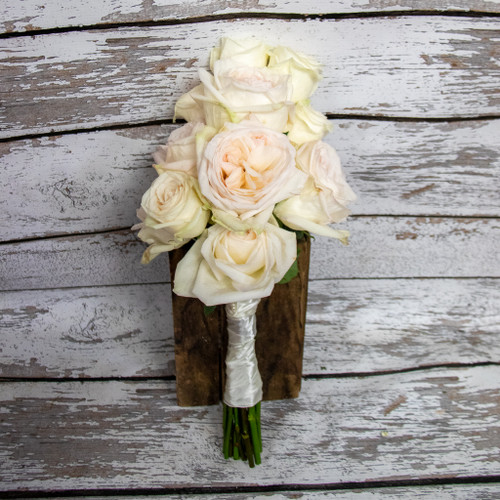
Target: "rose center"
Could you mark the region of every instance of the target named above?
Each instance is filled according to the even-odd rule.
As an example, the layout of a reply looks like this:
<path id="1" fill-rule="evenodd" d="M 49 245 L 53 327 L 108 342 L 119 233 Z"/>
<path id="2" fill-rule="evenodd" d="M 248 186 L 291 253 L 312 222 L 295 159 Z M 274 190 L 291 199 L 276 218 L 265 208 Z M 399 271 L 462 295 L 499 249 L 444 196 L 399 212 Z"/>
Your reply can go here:
<path id="1" fill-rule="evenodd" d="M 276 167 L 279 163 L 282 152 L 277 148 L 270 145 L 268 140 L 265 136 L 257 135 L 252 138 L 251 143 L 240 141 L 233 141 L 222 156 L 221 178 L 223 183 L 229 191 L 237 191 L 241 194 L 255 196 L 255 192 L 260 190 L 267 185 L 274 176 Z"/>

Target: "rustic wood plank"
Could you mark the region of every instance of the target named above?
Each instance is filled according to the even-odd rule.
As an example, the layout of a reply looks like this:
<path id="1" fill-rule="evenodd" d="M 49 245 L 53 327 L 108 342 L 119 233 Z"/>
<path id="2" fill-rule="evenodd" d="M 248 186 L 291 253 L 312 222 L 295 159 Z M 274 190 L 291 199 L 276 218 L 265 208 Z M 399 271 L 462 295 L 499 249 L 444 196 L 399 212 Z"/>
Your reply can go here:
<path id="1" fill-rule="evenodd" d="M 500 318 L 500 289 L 498 280 L 457 280 L 424 279 L 420 280 L 326 280 L 311 283 L 308 303 L 306 336 L 304 358 L 305 373 L 358 373 L 411 368 L 453 363 L 474 363 L 484 361 L 500 362 L 500 347 L 498 341 Z"/>
<path id="2" fill-rule="evenodd" d="M 222 35 L 243 37 L 247 34 L 274 41 L 276 32 L 280 32 L 280 42 L 315 56 L 325 65 L 324 78 L 312 102 L 321 112 L 381 115 L 385 116 L 442 117 L 497 115 L 500 103 L 497 90 L 499 71 L 495 54 L 500 43 L 497 19 L 438 17 L 423 17 L 392 18 L 294 21 L 269 19 L 216 21 L 204 23 L 60 33 L 30 37 L 17 37 L 0 40 L 0 87 L 5 97 L 0 105 L 1 127 L 0 137 L 5 138 L 34 133 L 143 122 L 172 118 L 175 100 L 198 82 L 197 69 L 208 65 L 208 48 L 216 44 Z"/>
<path id="3" fill-rule="evenodd" d="M 204 305 L 198 300 L 178 296 L 172 293 L 172 317 L 175 346 L 176 387 L 177 403 L 181 406 L 205 405 L 218 403 L 221 399 L 223 392 L 221 372 L 223 368 L 222 349 L 223 337 L 222 333 L 226 326 L 223 306 L 216 307 L 212 314 L 208 315 L 204 313 Z M 174 276 L 178 264 L 187 252 L 187 248 L 181 248 L 169 253 L 170 275 Z"/>
<path id="4" fill-rule="evenodd" d="M 496 279 L 430 279 L 362 280 L 323 280 L 310 282 L 309 289 L 303 369 L 305 375 L 322 374 L 367 373 L 458 363 L 500 362 L 500 346 L 498 342 L 500 290 Z M 146 285 L 11 292 L 3 292 L 0 298 L 0 377 L 40 378 L 161 377 L 174 375 L 174 348 L 172 314 L 169 284 Z"/>
<path id="5" fill-rule="evenodd" d="M 195 498 L 201 500 L 297 500 L 301 499 L 312 500 L 376 500 L 380 499 L 387 500 L 398 500 L 405 498 L 416 500 L 422 499 L 437 500 L 491 500 L 497 497 L 500 490 L 500 483 L 486 484 L 474 484 L 446 485 L 432 485 L 420 486 L 364 488 L 360 485 L 355 489 L 350 489 L 330 491 L 323 489 L 319 491 L 308 490 L 296 490 L 276 492 L 273 488 L 273 492 L 259 491 L 260 492 L 201 494 L 197 493 Z M 186 494 L 174 495 L 133 495 L 136 500 L 155 500 L 159 499 L 182 500 L 189 498 Z M 81 496 L 61 497 L 57 496 L 63 500 L 83 500 L 92 498 L 92 500 L 124 500 L 124 496 L 97 496 L 87 497 Z"/>
<path id="6" fill-rule="evenodd" d="M 311 279 L 344 278 L 425 277 L 499 277 L 500 273 L 497 250 L 500 244 L 500 219 L 397 217 L 353 217 L 339 226 L 351 231 L 350 245 L 344 246 L 335 240 L 319 237 L 312 243 Z M 146 246 L 129 230 L 108 233 L 44 239 L 0 245 L 0 290 L 11 290 L 165 282 L 169 281 L 167 255 L 161 255 L 146 266 L 140 264 L 140 257 Z"/>
<path id="7" fill-rule="evenodd" d="M 168 136 L 173 127 L 140 127 L 136 133 L 126 130 L 64 135 L 59 137 L 47 137 L 16 142 L 0 143 L 0 162 L 3 168 L 2 174 L 3 194 L 0 199 L 0 228 L 2 240 L 47 236 L 64 233 L 89 232 L 131 226 L 137 222 L 136 212 L 142 196 L 157 175 L 152 167 L 152 153 Z"/>
<path id="8" fill-rule="evenodd" d="M 0 234 L 3 241 L 43 236 L 108 230 L 132 225 L 137 221 L 135 213 L 143 193 L 155 177 L 151 155 L 176 126 L 162 125 L 48 137 L 0 143 L 0 161 L 3 166 L 2 181 L 6 195 L 0 199 Z M 354 214 L 500 216 L 498 183 L 493 180 L 500 177 L 500 120 L 470 121 L 443 123 L 384 122 L 360 120 L 330 120 L 335 130 L 324 139 L 338 150 L 349 181 L 360 198 L 352 207 Z"/>
<path id="9" fill-rule="evenodd" d="M 2 406 L 0 449 L 3 490 L 51 490 L 105 488 L 180 488 L 196 486 L 255 486 L 297 484 L 317 485 L 376 480 L 425 479 L 495 475 L 499 466 L 499 365 L 462 369 L 437 370 L 361 378 L 306 380 L 299 399 L 265 403 L 263 407 L 263 465 L 251 470 L 241 461 L 225 461 L 221 454 L 221 412 L 219 406 L 186 408 L 175 407 L 175 383 L 161 381 L 135 382 L 3 383 L 0 395 Z"/>
<path id="10" fill-rule="evenodd" d="M 500 215 L 500 189 L 492 179 L 500 177 L 500 120 L 438 123 L 377 122 L 350 120 L 333 120 L 334 130 L 325 139 L 338 150 L 349 180 L 360 199 L 352 207 L 354 214 L 466 215 Z"/>
<path id="11" fill-rule="evenodd" d="M 166 256 L 161 256 L 146 266 L 140 263 L 140 257 L 146 246 L 130 230 L 92 235 L 85 235 L 39 240 L 3 245 L 0 249 L 0 275 L 2 279 L 0 286 L 11 290 L 78 286 L 141 283 L 169 282 L 168 261 Z M 19 264 L 22 268 L 14 269 Z"/>
<path id="12" fill-rule="evenodd" d="M 298 275 L 288 283 L 276 286 L 271 296 L 262 298 L 257 309 L 256 318 L 259 333 L 255 343 L 255 350 L 262 381 L 263 400 L 294 398 L 299 395 L 301 385 L 305 327 L 310 250 L 310 239 L 303 238 L 298 244 Z M 213 404 L 221 400 L 223 395 L 226 381 L 225 366 L 227 339 L 227 328 L 226 315 L 223 306 L 218 306 L 208 317 L 200 300 L 177 296 L 172 292 L 172 301 L 175 347 L 175 356 L 177 391 L 177 403 L 181 406 L 189 406 Z M 177 265 L 187 252 L 184 247 L 169 253 L 171 278 L 173 282 Z"/>
<path id="13" fill-rule="evenodd" d="M 109 0 L 105 1 L 89 0 L 84 4 L 78 1 L 55 1 L 48 3 L 41 0 L 25 0 L 21 3 L 14 0 L 6 0 L 0 11 L 0 33 L 8 33 L 105 24 L 163 21 L 176 21 L 180 19 L 199 18 L 205 16 L 223 15 L 245 13 L 286 14 L 296 14 L 361 13 L 392 11 L 404 12 L 417 9 L 421 11 L 438 11 L 499 13 L 500 9 L 498 2 L 494 0 L 419 0 L 417 5 L 414 0 L 318 0 L 314 1 L 294 0 L 279 3 L 269 0 L 248 0 L 235 3 L 229 2 L 223 4 L 206 0 L 187 1 L 165 0 L 152 2 L 129 0 Z"/>
<path id="14" fill-rule="evenodd" d="M 0 377 L 48 378 L 59 377 L 150 377 L 173 376 L 175 372 L 173 352 L 172 313 L 169 283 L 126 287 L 112 287 L 34 291 L 15 292 L 1 295 L 0 328 Z"/>

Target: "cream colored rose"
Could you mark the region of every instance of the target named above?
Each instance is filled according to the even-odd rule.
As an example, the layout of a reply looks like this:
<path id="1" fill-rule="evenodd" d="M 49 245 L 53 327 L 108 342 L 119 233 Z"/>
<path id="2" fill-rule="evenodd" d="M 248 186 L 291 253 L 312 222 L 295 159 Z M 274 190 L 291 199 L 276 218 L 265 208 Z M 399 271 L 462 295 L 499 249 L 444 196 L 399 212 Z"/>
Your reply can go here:
<path id="1" fill-rule="evenodd" d="M 204 124 L 200 123 L 188 123 L 172 132 L 169 137 L 166 146 L 161 146 L 153 155 L 155 163 L 154 166 L 158 173 L 160 174 L 168 170 L 182 171 L 195 177 L 197 176 L 197 168 L 196 135 L 204 129 Z"/>
<path id="2" fill-rule="evenodd" d="M 338 238 L 344 243 L 347 243 L 348 232 L 329 228 L 328 224 L 344 220 L 350 212 L 345 205 L 355 200 L 356 196 L 345 180 L 338 155 L 332 147 L 321 141 L 312 141 L 304 144 L 297 152 L 297 166 L 310 176 L 301 193 L 278 204 L 273 213 L 287 226 L 296 230 L 305 230 L 316 234 Z"/>
<path id="3" fill-rule="evenodd" d="M 143 196 L 138 216 L 144 221 L 133 229 L 141 228 L 138 237 L 151 245 L 143 256 L 143 262 L 147 263 L 160 253 L 179 247 L 191 239 L 201 234 L 205 228 L 210 215 L 209 211 L 205 208 L 199 196 L 197 182 L 195 178 L 183 172 L 167 171 L 158 176 Z"/>
<path id="4" fill-rule="evenodd" d="M 288 137 L 291 142 L 298 146 L 302 145 L 303 143 L 322 139 L 332 128 L 325 115 L 315 110 L 305 101 L 296 104 L 294 113 L 290 118 L 288 128 Z"/>
<path id="5" fill-rule="evenodd" d="M 201 192 L 215 208 L 241 220 L 245 221 L 267 210 L 272 211 L 272 207 L 278 202 L 300 192 L 306 180 L 307 176 L 295 166 L 295 150 L 285 135 L 264 127 L 257 122 L 246 121 L 238 124 L 229 124 L 207 144 L 198 167 L 198 178 Z M 241 225 L 233 229 L 242 230 Z M 226 221 L 226 225 L 231 226 L 230 221 Z"/>
<path id="6" fill-rule="evenodd" d="M 174 292 L 181 296 L 198 298 L 207 305 L 225 304 L 244 300 L 262 298 L 270 295 L 275 284 L 281 280 L 296 258 L 296 239 L 295 234 L 268 223 L 260 234 L 251 230 L 241 233 L 231 232 L 218 225 L 211 226 L 197 241 L 177 266 L 174 283 Z"/>
<path id="7" fill-rule="evenodd" d="M 297 166 L 310 176 L 300 195 L 292 197 L 278 204 L 274 212 L 279 219 L 287 226 L 293 229 L 309 231 L 316 234 L 338 238 L 346 245 L 348 232 L 330 228 L 327 224 L 342 221 L 350 213 L 346 205 L 355 200 L 356 196 L 347 183 L 336 151 L 329 145 L 321 141 L 314 141 L 303 144 L 297 153 Z"/>
<path id="8" fill-rule="evenodd" d="M 301 53 L 292 50 L 286 47 L 280 46 L 270 50 L 270 57 L 268 67 L 274 71 L 291 76 L 292 86 L 293 90 L 292 97 L 293 102 L 301 101 L 309 98 L 316 89 L 318 82 L 321 78 L 321 65 L 315 60 Z"/>
<path id="9" fill-rule="evenodd" d="M 299 168 L 310 175 L 314 180 L 315 187 L 327 196 L 332 196 L 338 205 L 343 207 L 356 200 L 356 196 L 348 184 L 341 166 L 340 158 L 334 148 L 322 141 L 311 141 L 302 145 L 297 152 L 296 161 Z M 331 222 L 338 222 L 345 217 L 345 211 L 341 210 L 337 216 L 331 207 L 330 212 Z"/>
<path id="10" fill-rule="evenodd" d="M 200 84 L 187 93 L 182 95 L 175 104 L 174 117 L 173 121 L 175 122 L 177 118 L 181 118 L 189 122 L 196 122 L 205 123 L 205 116 L 203 107 L 200 101 L 200 97 L 203 98 L 204 94 L 204 89 L 202 84 Z"/>
<path id="11" fill-rule="evenodd" d="M 237 40 L 226 37 L 221 39 L 220 46 L 212 49 L 210 59 L 210 68 L 213 69 L 216 61 L 223 59 L 231 58 L 237 66 L 243 66 L 265 67 L 268 62 L 268 58 L 269 47 L 260 40 L 249 38 Z"/>
<path id="12" fill-rule="evenodd" d="M 337 203 L 330 193 L 323 192 L 315 187 L 313 179 L 309 178 L 301 194 L 294 196 L 277 204 L 274 210 L 274 214 L 288 227 L 295 230 L 307 231 L 319 235 L 331 237 L 339 239 L 342 243 L 347 244 L 348 236 L 348 231 L 340 230 L 335 230 L 327 225 L 332 222 L 332 216 L 343 218 L 348 215 L 349 211 Z"/>
<path id="13" fill-rule="evenodd" d="M 214 75 L 202 69 L 199 72 L 203 87 L 203 95 L 199 93 L 193 94 L 193 99 L 203 107 L 206 124 L 219 130 L 227 122 L 238 122 L 252 115 L 266 126 L 283 133 L 286 129 L 291 105 L 291 88 L 288 75 L 274 73 L 266 68 L 239 66 L 235 65 L 232 59 L 217 61 L 214 65 Z"/>

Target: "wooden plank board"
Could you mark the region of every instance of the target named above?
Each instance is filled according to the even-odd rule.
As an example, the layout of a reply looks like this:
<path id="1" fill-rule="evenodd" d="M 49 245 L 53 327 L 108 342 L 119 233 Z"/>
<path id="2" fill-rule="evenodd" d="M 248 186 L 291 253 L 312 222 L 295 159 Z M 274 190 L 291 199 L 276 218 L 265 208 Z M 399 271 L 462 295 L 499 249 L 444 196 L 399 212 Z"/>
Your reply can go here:
<path id="1" fill-rule="evenodd" d="M 1 175 L 4 188 L 0 200 L 1 217 L 0 228 L 3 240 L 51 235 L 55 234 L 99 231 L 130 226 L 139 221 L 135 215 L 143 194 L 157 175 L 152 167 L 152 153 L 160 143 L 164 143 L 172 127 L 141 127 L 139 135 L 126 130 L 76 134 L 4 143 L 0 143 L 0 160 L 3 170 Z"/>
<path id="2" fill-rule="evenodd" d="M 361 483 L 357 488 L 336 489 L 330 492 L 328 489 L 314 490 L 307 489 L 276 492 L 274 488 L 270 492 L 263 489 L 257 489 L 253 492 L 239 493 L 228 493 L 218 492 L 214 494 L 203 494 L 197 493 L 195 498 L 199 500 L 327 500 L 398 500 L 405 498 L 416 500 L 424 499 L 429 500 L 491 500 L 497 497 L 500 492 L 500 483 L 486 484 L 477 483 L 475 484 L 443 485 L 411 486 L 364 488 Z M 83 500 L 87 499 L 98 500 L 124 500 L 124 496 L 116 496 L 109 495 L 88 497 L 82 496 L 73 496 L 69 497 L 57 496 L 62 500 Z M 134 499 L 141 500 L 151 500 L 166 499 L 165 495 L 134 495 Z M 188 494 L 172 495 L 168 494 L 168 500 L 186 500 Z"/>
<path id="3" fill-rule="evenodd" d="M 157 174 L 151 167 L 152 154 L 176 126 L 163 125 L 46 137 L 0 143 L 0 162 L 3 166 L 2 179 L 4 197 L 0 198 L 0 234 L 3 241 L 43 236 L 108 230 L 132 225 L 137 221 L 135 213 L 143 194 Z M 349 181 L 359 198 L 352 208 L 354 214 L 500 216 L 498 183 L 493 180 L 500 177 L 500 120 L 471 121 L 440 123 L 385 122 L 361 120 L 330 120 L 335 129 L 324 140 L 336 148 L 341 158 Z"/>
<path id="4" fill-rule="evenodd" d="M 2 490 L 52 490 L 106 488 L 161 488 L 261 486 L 294 484 L 317 485 L 419 478 L 444 478 L 493 475 L 498 472 L 500 366 L 486 366 L 463 369 L 436 370 L 363 378 L 306 380 L 299 399 L 269 402 L 263 405 L 263 465 L 251 470 L 243 462 L 225 461 L 221 454 L 221 410 L 219 406 L 186 408 L 176 407 L 174 383 L 161 381 L 129 382 L 3 383 L 0 397 L 2 409 L 0 447 Z"/>
<path id="5" fill-rule="evenodd" d="M 175 372 L 171 298 L 169 283 L 126 287 L 109 287 L 36 291 L 5 293 L 0 296 L 1 309 L 0 316 L 0 377 L 33 377 L 37 378 L 68 377 L 150 377 L 173 376 Z"/>
<path id="6" fill-rule="evenodd" d="M 500 219 L 482 219 L 403 217 L 353 217 L 339 226 L 351 231 L 350 245 L 344 247 L 336 240 L 319 237 L 312 244 L 310 279 L 345 278 L 430 277 L 500 277 L 500 271 L 497 250 L 500 244 Z M 140 264 L 140 257 L 146 246 L 130 231 L 118 231 L 108 233 L 45 239 L 6 244 L 0 246 L 0 290 L 12 290 L 165 282 L 169 282 L 167 255 L 161 255 L 146 266 Z"/>
<path id="7" fill-rule="evenodd" d="M 309 289 L 303 369 L 304 375 L 325 374 L 370 373 L 458 363 L 500 362 L 500 345 L 498 341 L 500 292 L 498 279 L 428 279 L 362 280 L 323 280 L 310 282 Z M 0 377 L 49 378 L 165 377 L 174 375 L 174 345 L 170 286 L 165 284 L 12 292 L 4 292 L 0 297 Z"/>
<path id="8" fill-rule="evenodd" d="M 208 65 L 209 48 L 217 43 L 221 36 L 253 36 L 274 41 L 276 32 L 280 32 L 280 42 L 315 56 L 324 64 L 324 78 L 312 101 L 321 112 L 392 116 L 431 117 L 453 117 L 487 115 L 498 115 L 500 103 L 497 84 L 500 73 L 495 55 L 500 43 L 497 19 L 438 17 L 423 16 L 374 19 L 310 20 L 306 23 L 297 20 L 251 19 L 216 21 L 204 23 L 74 32 L 0 39 L 0 87 L 6 97 L 0 105 L 0 137 L 6 138 L 29 134 L 144 122 L 171 118 L 177 98 L 198 83 L 197 69 Z"/>
<path id="9" fill-rule="evenodd" d="M 25 0 L 21 3 L 14 0 L 5 0 L 0 11 L 0 33 L 9 33 L 88 25 L 161 21 L 176 21 L 183 19 L 222 15 L 246 13 L 284 14 L 321 14 L 336 13 L 403 12 L 417 9 L 421 11 L 442 11 L 498 13 L 500 9 L 497 0 L 419 0 L 418 5 L 412 0 L 318 0 L 313 2 L 300 0 L 290 0 L 279 2 L 268 0 L 231 2 L 223 4 L 206 0 L 187 1 L 165 0 L 150 2 L 130 0 L 90 0 L 84 3 L 77 1 L 53 1 L 49 3 L 42 0 Z"/>

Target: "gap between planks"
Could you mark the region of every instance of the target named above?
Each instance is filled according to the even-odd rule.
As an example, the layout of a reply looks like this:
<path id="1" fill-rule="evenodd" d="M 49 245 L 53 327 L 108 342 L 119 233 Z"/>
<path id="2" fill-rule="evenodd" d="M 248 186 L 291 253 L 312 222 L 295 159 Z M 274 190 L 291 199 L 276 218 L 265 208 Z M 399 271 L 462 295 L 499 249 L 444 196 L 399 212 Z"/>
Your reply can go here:
<path id="1" fill-rule="evenodd" d="M 131 230 L 131 225 L 120 227 L 114 227 L 93 231 L 78 231 L 66 233 L 58 233 L 26 238 L 12 239 L 0 241 L 0 248 L 4 245 L 23 243 L 27 243 L 37 241 L 51 240 L 60 238 L 79 237 L 91 236 L 103 234 L 120 233 Z M 418 219 L 422 218 L 431 219 L 452 219 L 491 220 L 500 220 L 500 216 L 488 215 L 462 215 L 444 214 L 440 215 L 430 214 L 409 214 L 401 213 L 391 214 L 377 213 L 369 214 L 365 213 L 361 214 L 350 215 L 348 220 L 367 218 L 368 219 L 378 217 L 400 219 L 398 218 Z M 471 278 L 475 278 L 473 275 Z"/>
<path id="2" fill-rule="evenodd" d="M 343 277 L 309 278 L 309 283 L 314 282 L 343 281 L 385 281 L 389 280 L 394 281 L 423 280 L 447 280 L 451 281 L 464 280 L 471 281 L 484 279 L 493 280 L 500 280 L 499 276 L 453 276 L 393 276 L 386 277 L 382 276 L 378 277 Z M 3 293 L 36 292 L 43 291 L 72 290 L 78 290 L 84 288 L 106 289 L 107 288 L 121 288 L 129 286 L 141 286 L 148 287 L 154 285 L 167 285 L 171 283 L 168 278 L 164 281 L 155 281 L 140 283 L 124 283 L 104 284 L 86 285 L 64 286 L 59 286 L 39 288 L 24 288 L 0 290 L 0 297 Z"/>
<path id="3" fill-rule="evenodd" d="M 255 487 L 250 486 L 228 487 L 197 487 L 175 488 L 93 489 L 89 490 L 77 489 L 53 491 L 36 490 L 19 492 L 14 490 L 2 492 L 2 498 L 13 499 L 77 498 L 81 500 L 92 498 L 96 500 L 117 500 L 131 496 L 145 500 L 149 498 L 170 498 L 174 500 L 185 499 L 184 495 L 205 495 L 199 500 L 212 500 L 216 498 L 220 500 L 227 500 L 211 495 L 228 495 L 227 499 L 242 500 L 247 500 L 251 498 L 243 495 L 265 493 L 274 493 L 284 495 L 279 497 L 273 495 L 270 500 L 298 499 L 298 494 L 308 492 L 313 499 L 327 498 L 343 500 L 336 495 L 329 497 L 328 492 L 360 494 L 369 490 L 370 498 L 389 498 L 392 491 L 396 493 L 401 488 L 449 486 L 493 485 L 500 482 L 500 475 L 493 476 L 480 476 L 458 477 L 428 478 L 401 480 L 389 480 L 337 483 L 328 483 L 313 485 L 302 484 L 282 485 L 275 485 Z M 494 490 L 486 489 L 485 494 L 496 494 Z M 403 491 L 403 495 L 411 494 L 411 491 Z M 425 495 L 417 498 L 433 498 Z M 395 494 L 394 498 L 405 498 Z M 479 498 L 493 498 L 492 495 Z M 352 500 L 351 495 L 345 500 Z M 430 495 L 437 493 L 431 490 Z M 455 496 L 448 497 L 456 500 Z M 379 491 L 381 496 L 376 496 Z"/>
<path id="4" fill-rule="evenodd" d="M 125 123 L 113 123 L 115 124 L 83 128 L 18 135 L 10 137 L 0 137 L 0 143 L 4 143 L 51 137 L 56 137 L 104 131 L 122 130 L 160 125 L 170 125 L 181 126 L 186 123 L 183 119 L 174 121 L 170 118 L 165 119 L 151 120 L 144 122 L 139 121 L 135 122 L 129 121 Z M 331 113 L 323 113 L 330 120 L 355 120 L 389 122 L 410 123 L 447 123 L 477 121 L 491 121 L 500 119 L 500 114 L 492 114 L 457 117 L 422 117 L 400 116 L 357 114 L 353 114 L 343 113 L 339 114 Z"/>
<path id="5" fill-rule="evenodd" d="M 455 369 L 500 366 L 500 362 L 488 361 L 483 362 L 458 362 L 416 366 L 416 367 L 389 370 L 377 370 L 369 372 L 348 372 L 325 374 L 306 374 L 302 376 L 302 380 L 338 379 L 357 378 L 379 377 L 409 373 L 431 371 L 436 370 Z M 0 377 L 0 384 L 25 382 L 30 383 L 71 383 L 78 382 L 83 383 L 122 382 L 133 382 L 166 381 L 175 382 L 177 377 L 173 376 L 132 376 L 90 377 Z"/>
<path id="6" fill-rule="evenodd" d="M 200 24 L 218 21 L 229 21 L 245 19 L 300 20 L 304 21 L 317 20 L 332 20 L 355 19 L 409 17 L 450 17 L 473 18 L 500 18 L 500 12 L 448 10 L 415 10 L 409 11 L 395 10 L 372 12 L 326 13 L 322 14 L 278 13 L 254 12 L 239 12 L 189 17 L 176 19 L 170 19 L 135 21 L 128 21 L 50 28 L 0 33 L 0 39 L 17 38 L 27 36 L 34 36 L 73 32 L 91 31 L 124 28 L 158 27 L 191 24 Z"/>

